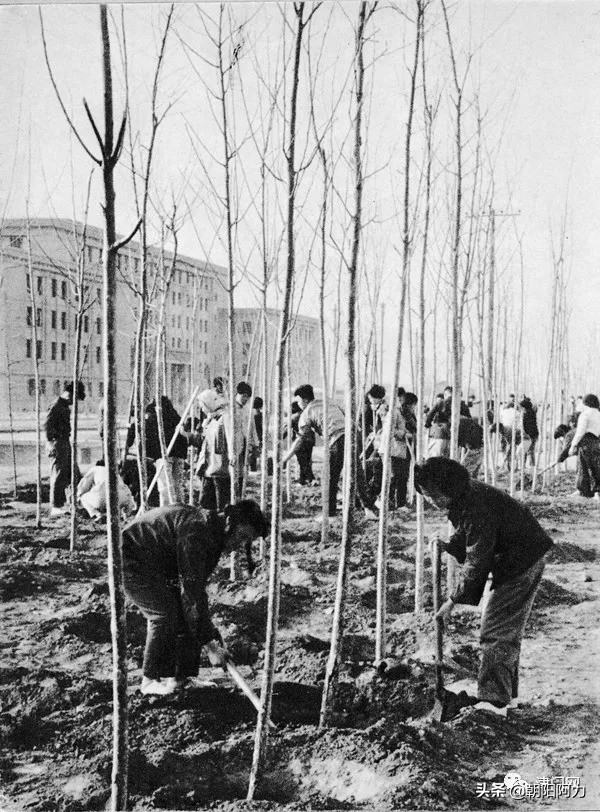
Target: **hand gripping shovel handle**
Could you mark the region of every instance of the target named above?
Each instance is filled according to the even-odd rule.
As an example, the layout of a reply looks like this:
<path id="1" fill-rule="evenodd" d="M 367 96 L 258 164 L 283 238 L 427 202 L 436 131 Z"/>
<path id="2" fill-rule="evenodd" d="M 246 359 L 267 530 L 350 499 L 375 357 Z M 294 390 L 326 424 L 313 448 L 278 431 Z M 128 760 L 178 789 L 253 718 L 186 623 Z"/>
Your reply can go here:
<path id="1" fill-rule="evenodd" d="M 251 702 L 257 711 L 257 712 L 261 712 L 261 703 L 259 698 L 232 662 L 227 662 L 227 664 L 223 667 L 231 679 L 241 690 Z M 272 729 L 276 729 L 276 725 L 269 719 L 269 723 Z"/>

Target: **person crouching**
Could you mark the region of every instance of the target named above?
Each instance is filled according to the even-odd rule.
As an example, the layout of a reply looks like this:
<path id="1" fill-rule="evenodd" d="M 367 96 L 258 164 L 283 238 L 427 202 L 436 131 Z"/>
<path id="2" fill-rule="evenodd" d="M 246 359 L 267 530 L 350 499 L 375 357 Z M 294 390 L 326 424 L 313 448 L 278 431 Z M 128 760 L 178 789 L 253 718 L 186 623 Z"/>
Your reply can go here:
<path id="1" fill-rule="evenodd" d="M 201 648 L 205 646 L 211 665 L 223 668 L 230 656 L 211 620 L 206 589 L 207 582 L 225 550 L 245 547 L 248 569 L 251 575 L 254 568 L 251 549 L 252 541 L 267 534 L 266 521 L 258 505 L 253 500 L 245 500 L 227 506 L 222 514 L 187 505 L 177 504 L 150 510 L 129 524 L 123 531 L 124 584 L 126 594 L 147 619 L 147 633 L 140 690 L 143 694 L 172 694 L 180 680 L 198 675 Z"/>

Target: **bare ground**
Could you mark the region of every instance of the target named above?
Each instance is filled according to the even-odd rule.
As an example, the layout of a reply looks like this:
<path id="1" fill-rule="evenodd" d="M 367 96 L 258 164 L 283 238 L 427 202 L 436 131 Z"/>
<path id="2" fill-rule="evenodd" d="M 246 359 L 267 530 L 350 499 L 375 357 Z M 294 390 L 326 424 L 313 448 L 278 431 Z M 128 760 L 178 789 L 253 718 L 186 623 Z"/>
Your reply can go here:
<path id="1" fill-rule="evenodd" d="M 600 506 L 589 501 L 570 501 L 563 496 L 572 484 L 568 473 L 552 495 L 530 498 L 530 505 L 556 540 L 523 646 L 521 677 L 522 705 L 506 719 L 470 711 L 443 725 L 428 718 L 433 705 L 433 629 L 429 581 L 426 585 L 426 610 L 419 618 L 413 614 L 414 518 L 393 518 L 390 542 L 389 648 L 398 666 L 394 680 L 385 680 L 373 669 L 376 524 L 360 522 L 352 557 L 344 659 L 333 727 L 320 732 L 316 724 L 328 645 L 340 528 L 334 525 L 331 543 L 323 550 L 313 518 L 321 503 L 317 489 L 306 489 L 288 509 L 285 522 L 281 625 L 274 707 L 277 731 L 272 734 L 268 769 L 254 803 L 244 801 L 252 753 L 255 712 L 246 699 L 206 663 L 202 675 L 216 684 L 189 688 L 169 698 L 147 698 L 137 693 L 145 629 L 143 619 L 133 607 L 129 614 L 130 686 L 130 809 L 213 809 L 236 811 L 256 809 L 486 809 L 497 805 L 527 809 L 600 809 L 599 687 L 600 659 Z M 66 518 L 35 530 L 32 487 L 22 487 L 15 502 L 5 493 L 0 502 L 1 625 L 0 707 L 2 795 L 0 805 L 7 809 L 72 812 L 105 808 L 111 765 L 111 661 L 105 561 L 105 537 L 101 528 L 83 522 L 77 554 L 69 556 Z M 266 575 L 231 583 L 224 568 L 214 575 L 209 594 L 216 622 L 242 671 L 259 689 L 266 609 Z M 512 770 L 531 783 L 541 776 L 577 776 L 586 787 L 586 797 L 525 800 L 478 798 L 477 782 L 499 782 Z M 455 612 L 446 642 L 447 682 L 472 681 L 476 673 L 478 612 L 465 608 Z M 439 515 L 427 514 L 429 534 L 443 529 Z"/>

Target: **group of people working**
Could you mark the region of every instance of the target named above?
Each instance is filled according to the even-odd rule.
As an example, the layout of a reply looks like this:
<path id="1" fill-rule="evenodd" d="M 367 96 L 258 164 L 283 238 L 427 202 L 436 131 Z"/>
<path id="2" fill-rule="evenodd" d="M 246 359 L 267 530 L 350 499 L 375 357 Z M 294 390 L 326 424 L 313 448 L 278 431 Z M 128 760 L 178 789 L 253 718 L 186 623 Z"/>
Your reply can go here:
<path id="1" fill-rule="evenodd" d="M 187 442 L 197 442 L 201 432 L 198 472 L 203 480 L 201 507 L 182 504 L 182 499 L 145 512 L 123 529 L 124 580 L 127 593 L 147 619 L 148 627 L 140 690 L 146 694 L 169 695 L 198 673 L 202 646 L 215 667 L 225 666 L 231 657 L 209 614 L 206 584 L 225 550 L 244 549 L 249 576 L 254 570 L 252 542 L 267 535 L 267 521 L 256 503 L 246 499 L 229 505 L 231 484 L 222 485 L 232 429 L 224 394 L 214 389 L 203 392 L 199 399 L 204 415 L 202 425 L 187 426 Z M 478 605 L 490 573 L 492 591 L 483 615 L 480 635 L 482 654 L 474 707 L 503 715 L 517 699 L 519 656 L 524 630 L 544 568 L 544 557 L 553 542 L 525 506 L 500 490 L 477 481 L 465 466 L 438 453 L 414 468 L 415 489 L 435 507 L 446 512 L 456 532 L 444 547 L 461 565 L 459 584 L 439 610 L 439 619 L 447 618 L 456 604 Z M 393 488 L 389 497 L 402 507 L 416 427 L 415 396 L 400 389 L 394 412 L 385 408 L 385 389 L 375 385 L 368 391 L 356 469 L 358 498 L 366 511 L 376 511 L 377 472 L 386 442 L 391 441 Z M 330 452 L 330 488 L 327 508 L 335 516 L 338 484 L 344 460 L 345 414 L 334 402 L 325 409 L 309 384 L 296 389 L 297 435 L 284 458 L 284 463 L 327 429 Z M 600 405 L 596 396 L 586 396 L 567 448 L 584 455 L 596 489 L 600 478 Z M 53 475 L 53 496 L 63 486 L 56 470 L 70 468 L 70 445 L 66 422 L 74 391 L 67 389 L 48 417 L 47 430 L 50 451 L 59 462 Z M 240 455 L 249 441 L 254 416 L 247 409 L 251 394 L 248 386 L 238 386 L 235 417 L 239 419 Z M 464 413 L 459 417 L 466 460 L 470 451 L 477 451 L 481 433 L 472 430 L 481 423 Z M 443 424 L 448 405 L 442 402 L 427 417 L 430 426 Z M 182 423 L 163 402 L 163 420 Z M 181 466 L 175 463 L 168 468 L 177 483 Z M 164 459 L 159 446 L 153 450 L 157 463 Z M 85 476 L 95 483 L 95 472 Z M 156 442 L 151 431 L 147 442 Z"/>

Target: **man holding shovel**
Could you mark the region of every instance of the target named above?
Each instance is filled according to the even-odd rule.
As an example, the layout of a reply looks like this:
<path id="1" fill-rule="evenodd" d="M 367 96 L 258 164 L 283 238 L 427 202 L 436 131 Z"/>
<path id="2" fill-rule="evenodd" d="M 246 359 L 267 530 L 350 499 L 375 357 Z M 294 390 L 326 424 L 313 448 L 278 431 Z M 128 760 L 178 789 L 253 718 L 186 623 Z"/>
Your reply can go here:
<path id="1" fill-rule="evenodd" d="M 148 511 L 128 525 L 123 532 L 124 581 L 126 594 L 138 607 L 147 620 L 148 625 L 140 689 L 142 693 L 164 695 L 173 693 L 179 680 L 197 675 L 200 659 L 200 650 L 204 645 L 212 666 L 227 668 L 230 657 L 210 616 L 206 589 L 207 581 L 217 564 L 223 551 L 245 546 L 249 573 L 254 569 L 251 551 L 252 540 L 267 535 L 266 520 L 257 504 L 250 499 L 225 507 L 224 513 L 207 512 L 189 505 L 176 504 Z"/>
<path id="2" fill-rule="evenodd" d="M 553 543 L 527 507 L 500 490 L 481 482 L 471 480 L 468 471 L 455 460 L 436 457 L 415 468 L 415 488 L 437 508 L 448 511 L 448 517 L 456 531 L 444 549 L 463 565 L 458 586 L 437 612 L 437 620 L 447 620 L 456 602 L 477 606 L 481 600 L 488 577 L 492 576 L 490 597 L 483 613 L 480 632 L 481 660 L 478 677 L 478 702 L 474 707 L 506 716 L 508 705 L 518 697 L 518 672 L 521 644 L 525 628 L 544 569 L 544 555 Z"/>

